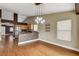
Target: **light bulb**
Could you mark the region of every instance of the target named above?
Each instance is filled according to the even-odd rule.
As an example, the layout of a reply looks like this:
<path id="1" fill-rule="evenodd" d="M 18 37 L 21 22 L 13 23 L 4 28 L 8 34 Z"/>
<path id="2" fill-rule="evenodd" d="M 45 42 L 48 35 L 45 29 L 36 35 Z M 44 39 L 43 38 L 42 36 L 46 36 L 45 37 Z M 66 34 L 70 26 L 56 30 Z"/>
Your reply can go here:
<path id="1" fill-rule="evenodd" d="M 42 23 L 42 24 L 45 23 L 45 19 L 44 21 L 43 17 L 36 17 L 35 21 L 37 24 Z"/>
<path id="2" fill-rule="evenodd" d="M 37 21 L 37 24 L 39 24 L 39 21 Z"/>
<path id="3" fill-rule="evenodd" d="M 38 20 L 41 21 L 42 21 L 43 18 L 41 17 L 40 16 Z"/>
<path id="4" fill-rule="evenodd" d="M 45 22 L 45 20 L 42 20 L 41 23 L 44 24 Z"/>
<path id="5" fill-rule="evenodd" d="M 35 18 L 38 19 L 39 19 L 39 17 Z"/>
<path id="6" fill-rule="evenodd" d="M 34 20 L 37 21 L 37 19 Z"/>

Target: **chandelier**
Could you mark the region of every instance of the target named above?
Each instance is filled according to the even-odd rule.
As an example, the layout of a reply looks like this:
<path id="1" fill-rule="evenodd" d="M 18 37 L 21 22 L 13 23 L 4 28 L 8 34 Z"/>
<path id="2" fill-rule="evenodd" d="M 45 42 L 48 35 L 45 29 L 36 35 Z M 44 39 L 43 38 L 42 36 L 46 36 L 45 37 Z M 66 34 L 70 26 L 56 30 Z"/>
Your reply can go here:
<path id="1" fill-rule="evenodd" d="M 41 4 L 43 3 L 35 3 L 37 10 L 36 9 L 37 13 L 36 11 L 37 15 L 37 18 L 36 16 L 35 22 L 38 24 L 44 24 L 45 22 L 45 20 L 42 16 L 42 5 Z"/>

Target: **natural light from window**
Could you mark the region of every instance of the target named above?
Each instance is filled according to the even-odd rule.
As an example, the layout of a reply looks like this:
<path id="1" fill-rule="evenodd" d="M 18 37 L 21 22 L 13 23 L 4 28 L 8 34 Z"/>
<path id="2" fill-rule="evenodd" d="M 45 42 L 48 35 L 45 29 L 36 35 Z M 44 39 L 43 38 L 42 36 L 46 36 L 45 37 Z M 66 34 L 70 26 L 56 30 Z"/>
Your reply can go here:
<path id="1" fill-rule="evenodd" d="M 70 41 L 71 41 L 71 20 L 65 20 L 61 21 L 58 21 L 57 24 L 57 39 L 61 40 Z"/>

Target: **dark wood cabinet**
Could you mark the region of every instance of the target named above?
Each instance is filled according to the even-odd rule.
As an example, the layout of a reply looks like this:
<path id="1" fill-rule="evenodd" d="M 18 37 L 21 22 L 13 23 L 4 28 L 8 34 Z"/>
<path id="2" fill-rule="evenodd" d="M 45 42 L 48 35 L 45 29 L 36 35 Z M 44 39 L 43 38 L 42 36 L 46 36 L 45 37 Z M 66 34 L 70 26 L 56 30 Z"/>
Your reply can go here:
<path id="1" fill-rule="evenodd" d="M 75 10 L 76 14 L 79 14 L 79 3 L 75 3 Z"/>

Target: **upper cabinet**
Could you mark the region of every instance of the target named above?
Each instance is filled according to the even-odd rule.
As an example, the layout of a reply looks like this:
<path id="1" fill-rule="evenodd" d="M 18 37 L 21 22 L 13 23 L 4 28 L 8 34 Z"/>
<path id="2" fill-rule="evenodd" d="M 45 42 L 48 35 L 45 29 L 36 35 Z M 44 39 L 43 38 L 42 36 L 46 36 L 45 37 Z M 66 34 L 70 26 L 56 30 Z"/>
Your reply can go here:
<path id="1" fill-rule="evenodd" d="M 75 3 L 75 10 L 76 14 L 79 14 L 79 3 Z"/>
<path id="2" fill-rule="evenodd" d="M 13 13 L 7 10 L 2 9 L 2 19 L 11 20 L 13 20 Z"/>

